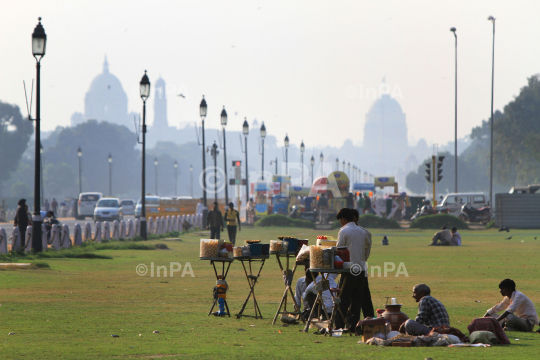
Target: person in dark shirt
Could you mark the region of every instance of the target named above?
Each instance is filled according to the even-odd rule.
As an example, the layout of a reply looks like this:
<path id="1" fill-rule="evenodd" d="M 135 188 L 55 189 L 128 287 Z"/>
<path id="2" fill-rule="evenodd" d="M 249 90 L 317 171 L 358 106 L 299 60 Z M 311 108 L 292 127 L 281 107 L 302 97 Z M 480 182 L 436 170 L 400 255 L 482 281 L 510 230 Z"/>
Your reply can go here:
<path id="1" fill-rule="evenodd" d="M 325 193 L 321 194 L 321 195 L 317 205 L 318 206 L 318 210 L 320 221 L 321 224 L 325 223 L 328 211 L 328 198 L 327 200 Z"/>
<path id="2" fill-rule="evenodd" d="M 371 200 L 369 196 L 365 196 L 364 208 L 363 209 L 364 214 L 369 213 L 370 213 L 372 204 Z"/>
<path id="3" fill-rule="evenodd" d="M 214 202 L 212 210 L 208 212 L 207 219 L 207 228 L 209 228 L 211 232 L 210 239 L 220 239 L 220 230 L 223 231 L 224 226 L 222 213 L 219 211 L 217 202 Z"/>
<path id="4" fill-rule="evenodd" d="M 26 235 L 26 230 L 29 224 L 29 221 L 27 211 L 26 199 L 20 199 L 18 203 L 18 206 L 16 214 L 14 221 L 14 226 L 18 227 L 19 229 L 21 240 L 20 244 L 21 243 L 25 241 Z M 14 243 L 13 246 L 15 245 Z"/>
<path id="5" fill-rule="evenodd" d="M 413 297 L 418 303 L 418 314 L 414 320 L 410 319 L 401 325 L 400 332 L 415 336 L 426 335 L 434 328 L 443 325 L 450 326 L 449 316 L 443 304 L 438 300 L 432 297 L 430 293 L 430 288 L 424 284 L 418 284 L 413 289 Z"/>

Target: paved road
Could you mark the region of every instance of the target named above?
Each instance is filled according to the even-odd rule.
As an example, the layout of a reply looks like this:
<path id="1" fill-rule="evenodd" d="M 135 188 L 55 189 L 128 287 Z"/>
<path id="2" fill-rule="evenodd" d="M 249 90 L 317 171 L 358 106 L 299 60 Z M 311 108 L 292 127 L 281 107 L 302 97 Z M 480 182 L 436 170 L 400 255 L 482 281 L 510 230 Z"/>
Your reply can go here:
<path id="1" fill-rule="evenodd" d="M 91 224 L 93 234 L 95 231 L 95 227 L 94 222 L 91 218 L 87 218 L 84 220 L 76 220 L 73 218 L 59 218 L 60 224 L 67 224 L 70 230 L 70 234 L 73 234 L 74 227 L 76 223 L 80 224 L 82 229 L 84 230 L 85 223 L 87 222 Z M 12 222 L 8 223 L 0 223 L 0 228 L 4 228 L 6 235 L 8 239 L 10 238 L 14 227 Z M 134 216 L 127 215 L 123 217 L 126 222 L 129 218 L 130 219 L 134 220 Z M 112 223 L 112 221 L 109 222 Z"/>

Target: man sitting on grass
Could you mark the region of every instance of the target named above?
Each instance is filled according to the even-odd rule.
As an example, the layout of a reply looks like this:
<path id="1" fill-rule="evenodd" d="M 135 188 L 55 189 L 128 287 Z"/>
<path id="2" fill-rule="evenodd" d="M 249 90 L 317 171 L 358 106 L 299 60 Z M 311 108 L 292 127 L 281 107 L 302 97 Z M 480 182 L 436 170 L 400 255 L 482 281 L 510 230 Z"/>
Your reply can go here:
<path id="1" fill-rule="evenodd" d="M 514 281 L 510 279 L 504 279 L 499 285 L 501 295 L 504 296 L 503 301 L 489 309 L 483 317 L 494 317 L 503 325 L 505 330 L 510 331 L 514 331 L 531 332 L 535 325 L 539 324 L 539 320 L 533 302 L 526 296 L 522 293 L 516 290 L 516 285 Z M 503 314 L 499 316 L 497 313 L 504 310 Z"/>
<path id="2" fill-rule="evenodd" d="M 410 319 L 400 326 L 399 332 L 415 336 L 426 335 L 432 330 L 430 329 L 443 325 L 450 326 L 449 316 L 444 306 L 441 302 L 430 295 L 430 288 L 424 284 L 418 284 L 413 289 L 413 293 L 412 297 L 420 304 L 418 306 L 419 310 L 415 320 Z"/>
<path id="3" fill-rule="evenodd" d="M 441 231 L 437 232 L 433 238 L 432 240 L 432 244 L 429 245 L 431 246 L 448 246 L 452 245 L 452 236 L 451 232 L 446 228 L 448 227 L 442 227 Z"/>

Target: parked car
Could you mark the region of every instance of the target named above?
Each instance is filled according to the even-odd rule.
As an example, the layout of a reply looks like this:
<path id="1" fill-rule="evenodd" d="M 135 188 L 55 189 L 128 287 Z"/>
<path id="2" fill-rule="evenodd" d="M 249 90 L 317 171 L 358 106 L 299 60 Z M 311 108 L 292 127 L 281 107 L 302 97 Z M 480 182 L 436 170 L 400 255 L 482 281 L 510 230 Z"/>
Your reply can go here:
<path id="1" fill-rule="evenodd" d="M 448 208 L 448 213 L 455 216 L 459 216 L 461 212 L 463 205 L 468 204 L 475 209 L 479 209 L 485 207 L 489 205 L 487 197 L 482 193 L 454 193 L 446 195 L 443 201 L 435 209 L 439 211 L 444 208 Z"/>
<path id="2" fill-rule="evenodd" d="M 156 196 L 146 196 L 145 199 L 146 210 L 147 216 L 152 214 L 153 213 L 158 213 L 159 211 L 160 197 Z M 140 219 L 142 210 L 141 199 L 139 199 L 135 210 L 135 217 Z"/>
<path id="3" fill-rule="evenodd" d="M 125 215 L 134 215 L 135 213 L 135 208 L 136 204 L 134 200 L 130 199 L 122 199 L 120 203 L 122 207 L 124 216 Z"/>
<path id="4" fill-rule="evenodd" d="M 94 192 L 88 192 L 86 193 L 81 193 L 79 196 L 77 211 L 76 220 L 82 220 L 86 217 L 94 217 L 94 210 L 98 201 L 103 197 L 102 193 Z"/>
<path id="5" fill-rule="evenodd" d="M 98 202 L 94 211 L 94 221 L 112 221 L 116 220 L 121 221 L 123 218 L 123 210 L 119 198 L 101 198 Z"/>

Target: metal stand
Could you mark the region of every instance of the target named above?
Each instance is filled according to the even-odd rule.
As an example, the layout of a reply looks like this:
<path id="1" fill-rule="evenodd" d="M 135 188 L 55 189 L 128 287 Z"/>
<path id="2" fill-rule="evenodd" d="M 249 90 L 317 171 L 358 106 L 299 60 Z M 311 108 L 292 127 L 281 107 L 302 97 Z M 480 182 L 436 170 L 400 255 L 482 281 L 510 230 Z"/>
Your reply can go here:
<path id="1" fill-rule="evenodd" d="M 200 260 L 209 260 L 213 267 L 215 274 L 216 280 L 218 280 L 218 276 L 223 276 L 223 280 L 225 280 L 232 262 L 234 261 L 234 259 L 226 258 L 209 258 L 201 257 Z M 214 297 L 212 306 L 208 314 L 209 317 L 218 303 L 218 299 Z M 218 274 L 215 263 L 217 262 L 222 264 L 222 269 L 221 274 Z M 224 299 L 225 306 L 227 310 L 227 314 L 230 318 L 230 313 L 228 305 L 226 299 Z M 225 263 L 227 263 L 227 267 L 225 270 Z"/>
<path id="2" fill-rule="evenodd" d="M 256 319 L 263 318 L 262 314 L 258 305 L 257 300 L 255 296 L 254 288 L 257 282 L 265 262 L 269 257 L 268 255 L 261 255 L 259 256 L 247 256 L 237 257 L 234 259 L 241 261 L 246 277 L 250 291 L 240 311 L 236 316 L 238 320 L 242 317 L 252 317 Z M 251 296 L 253 294 L 253 299 L 255 312 L 255 316 L 243 314 L 246 306 Z M 252 266 L 252 262 L 260 262 L 260 267 L 257 275 L 253 275 Z M 249 268 L 249 274 L 246 267 L 246 266 L 247 261 Z"/>
<path id="3" fill-rule="evenodd" d="M 274 325 L 277 319 L 280 314 L 287 314 L 300 315 L 300 318 L 304 324 L 305 323 L 300 310 L 300 304 L 297 304 L 290 283 L 286 282 L 285 290 L 278 309 L 273 320 L 272 324 Z M 289 274 L 290 268 L 290 263 L 289 259 L 292 258 L 296 259 L 296 255 L 295 252 L 287 253 L 283 253 L 275 252 L 276 257 L 280 268 L 282 273 L 286 278 Z M 287 312 L 287 298 L 290 293 L 295 311 L 293 312 Z M 297 268 L 298 263 L 296 261 L 290 275 L 291 281 Z M 280 258 L 282 256 L 286 258 L 286 265 L 285 270 L 282 264 Z"/>

